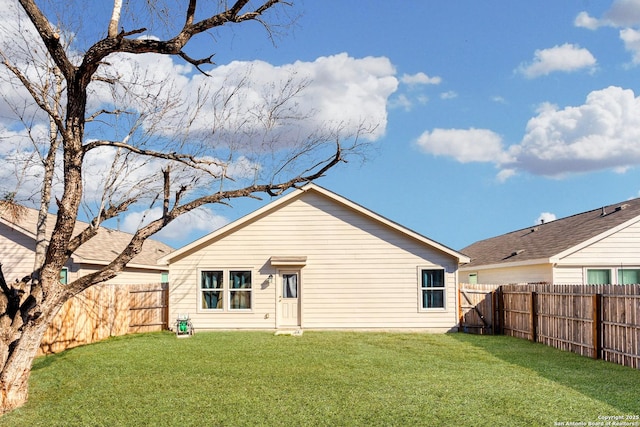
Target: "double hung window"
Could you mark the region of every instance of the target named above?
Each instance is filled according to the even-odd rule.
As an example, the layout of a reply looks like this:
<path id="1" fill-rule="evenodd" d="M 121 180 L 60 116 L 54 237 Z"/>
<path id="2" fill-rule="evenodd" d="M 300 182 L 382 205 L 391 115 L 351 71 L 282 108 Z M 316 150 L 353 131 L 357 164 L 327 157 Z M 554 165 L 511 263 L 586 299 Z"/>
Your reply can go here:
<path id="1" fill-rule="evenodd" d="M 421 303 L 421 309 L 441 308 L 445 308 L 445 275 L 443 269 L 420 269 Z"/>
<path id="2" fill-rule="evenodd" d="M 245 270 L 207 270 L 201 271 L 200 280 L 201 308 L 209 310 L 244 310 L 252 308 L 252 272 Z"/>
<path id="3" fill-rule="evenodd" d="M 201 274 L 201 283 L 200 283 L 202 295 L 202 309 L 223 309 L 224 305 L 223 304 L 224 300 L 223 295 L 223 271 L 218 270 L 214 271 L 202 271 Z"/>
<path id="4" fill-rule="evenodd" d="M 251 293 L 252 289 L 251 282 L 251 271 L 229 271 L 229 292 L 230 308 L 231 310 L 238 309 L 251 309 Z"/>

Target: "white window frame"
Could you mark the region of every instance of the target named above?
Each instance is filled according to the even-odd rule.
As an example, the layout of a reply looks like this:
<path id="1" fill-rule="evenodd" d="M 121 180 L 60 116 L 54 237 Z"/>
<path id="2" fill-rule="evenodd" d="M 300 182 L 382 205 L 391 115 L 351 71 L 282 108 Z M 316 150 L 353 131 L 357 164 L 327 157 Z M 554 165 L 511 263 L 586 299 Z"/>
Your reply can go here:
<path id="1" fill-rule="evenodd" d="M 254 293 L 255 287 L 256 273 L 253 268 L 222 268 L 212 267 L 210 268 L 202 268 L 197 270 L 197 290 L 198 294 L 197 303 L 197 312 L 210 313 L 218 313 L 225 312 L 229 313 L 248 312 L 253 312 L 255 302 Z M 203 302 L 204 294 L 208 289 L 202 287 L 202 276 L 204 272 L 221 272 L 221 282 L 222 286 L 219 288 L 211 288 L 211 292 L 221 292 L 223 301 L 221 308 L 203 308 Z M 251 279 L 249 288 L 231 288 L 231 272 L 249 272 Z M 249 293 L 250 308 L 231 308 L 231 295 L 236 292 Z"/>
<path id="2" fill-rule="evenodd" d="M 445 267 L 431 265 L 429 266 L 418 266 L 417 271 L 418 306 L 419 312 L 435 312 L 433 311 L 443 312 L 447 311 L 447 271 Z M 423 270 L 438 270 L 442 271 L 443 277 L 443 287 L 423 287 Z M 427 290 L 442 290 L 442 295 L 443 303 L 442 307 L 424 307 L 423 291 Z"/>

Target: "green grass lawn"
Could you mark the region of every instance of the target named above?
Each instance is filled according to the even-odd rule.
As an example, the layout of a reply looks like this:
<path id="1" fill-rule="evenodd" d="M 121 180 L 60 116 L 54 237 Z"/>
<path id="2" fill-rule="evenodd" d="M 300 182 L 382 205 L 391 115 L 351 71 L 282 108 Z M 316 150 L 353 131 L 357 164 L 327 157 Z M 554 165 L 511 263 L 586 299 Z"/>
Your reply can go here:
<path id="1" fill-rule="evenodd" d="M 395 333 L 306 332 L 302 337 L 278 336 L 265 332 L 201 332 L 188 339 L 178 339 L 170 332 L 121 337 L 37 359 L 33 367 L 30 399 L 27 405 L 0 418 L 1 426 L 240 426 L 244 425 L 285 426 L 378 426 L 551 426 L 572 422 L 597 423 L 602 416 L 640 416 L 640 371 L 559 351 L 542 345 L 503 336 L 443 335 Z"/>

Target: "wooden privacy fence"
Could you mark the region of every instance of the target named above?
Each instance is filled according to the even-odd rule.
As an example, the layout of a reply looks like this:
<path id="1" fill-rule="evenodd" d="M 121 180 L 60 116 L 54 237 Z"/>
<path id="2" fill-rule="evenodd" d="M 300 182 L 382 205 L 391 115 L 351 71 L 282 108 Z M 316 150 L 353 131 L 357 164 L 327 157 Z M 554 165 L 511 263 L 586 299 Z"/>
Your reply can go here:
<path id="1" fill-rule="evenodd" d="M 132 333 L 156 331 L 168 328 L 168 285 L 157 283 L 138 285 L 111 285 L 107 284 L 93 286 L 66 302 L 44 335 L 39 352 L 41 354 L 55 353 L 70 348 L 98 341 L 110 337 Z"/>
<path id="2" fill-rule="evenodd" d="M 474 332 L 473 327 L 477 327 L 477 319 L 468 313 L 474 311 L 489 312 L 490 332 L 527 339 L 579 354 L 640 369 L 640 285 L 553 285 L 549 284 L 495 285 L 471 285 L 463 284 L 460 288 L 460 327 L 467 332 Z M 477 301 L 477 310 L 464 305 L 464 293 L 472 293 Z"/>

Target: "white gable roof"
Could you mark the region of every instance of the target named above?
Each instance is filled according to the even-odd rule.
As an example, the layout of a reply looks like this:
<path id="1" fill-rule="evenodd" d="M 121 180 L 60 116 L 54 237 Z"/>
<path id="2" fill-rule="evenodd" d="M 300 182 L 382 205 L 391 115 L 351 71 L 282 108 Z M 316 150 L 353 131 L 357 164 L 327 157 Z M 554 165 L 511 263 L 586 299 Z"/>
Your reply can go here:
<path id="1" fill-rule="evenodd" d="M 158 262 L 167 264 L 187 253 L 201 246 L 208 244 L 221 236 L 229 233 L 244 226 L 256 218 L 275 210 L 293 200 L 299 198 L 304 194 L 308 192 L 316 192 L 337 203 L 344 205 L 357 212 L 422 243 L 438 250 L 458 260 L 458 263 L 467 263 L 471 260 L 466 256 L 448 247 L 430 239 L 399 224 L 373 212 L 349 200 L 313 183 L 309 183 L 239 219 L 161 258 Z"/>

